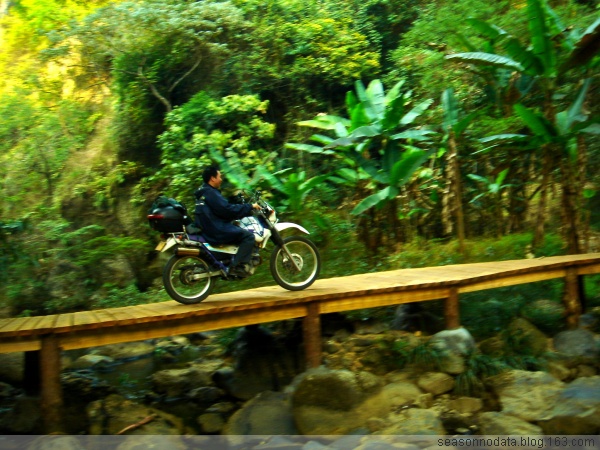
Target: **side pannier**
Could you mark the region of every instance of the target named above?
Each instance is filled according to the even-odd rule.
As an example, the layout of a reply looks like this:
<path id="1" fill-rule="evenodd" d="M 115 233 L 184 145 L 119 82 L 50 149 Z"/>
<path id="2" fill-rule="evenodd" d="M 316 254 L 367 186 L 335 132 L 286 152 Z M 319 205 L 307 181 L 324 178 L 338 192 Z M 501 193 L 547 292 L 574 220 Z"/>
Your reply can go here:
<path id="1" fill-rule="evenodd" d="M 155 230 L 162 233 L 167 233 L 182 232 L 186 226 L 193 222 L 189 217 L 185 205 L 172 198 L 164 196 L 158 196 L 148 211 L 148 219 L 150 227 Z"/>

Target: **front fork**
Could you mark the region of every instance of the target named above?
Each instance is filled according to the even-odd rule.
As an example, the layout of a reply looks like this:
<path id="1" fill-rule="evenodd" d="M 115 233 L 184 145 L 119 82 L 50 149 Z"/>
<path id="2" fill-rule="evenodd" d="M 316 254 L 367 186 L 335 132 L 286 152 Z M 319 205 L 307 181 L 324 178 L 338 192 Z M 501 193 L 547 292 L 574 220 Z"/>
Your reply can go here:
<path id="1" fill-rule="evenodd" d="M 285 244 L 283 239 L 277 230 L 271 223 L 267 218 L 267 222 L 272 233 L 272 238 L 273 242 L 281 248 L 286 256 L 288 257 L 296 271 L 299 272 L 301 271 L 301 268 L 290 252 Z"/>

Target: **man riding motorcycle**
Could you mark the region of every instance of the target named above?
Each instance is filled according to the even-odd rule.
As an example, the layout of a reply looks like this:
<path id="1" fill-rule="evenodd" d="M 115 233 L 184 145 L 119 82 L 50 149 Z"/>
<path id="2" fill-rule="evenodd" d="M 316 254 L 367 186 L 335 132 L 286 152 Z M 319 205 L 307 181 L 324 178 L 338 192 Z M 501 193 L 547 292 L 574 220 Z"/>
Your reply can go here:
<path id="1" fill-rule="evenodd" d="M 231 267 L 229 273 L 236 276 L 245 277 L 249 275 L 249 264 L 255 243 L 255 234 L 234 225 L 231 221 L 252 215 L 254 209 L 260 209 L 259 204 L 232 204 L 221 195 L 220 188 L 223 180 L 219 166 L 210 166 L 204 169 L 202 176 L 204 183 L 195 193 L 196 200 L 195 217 L 195 225 L 200 227 L 207 241 L 212 245 L 234 244 L 239 246 Z"/>

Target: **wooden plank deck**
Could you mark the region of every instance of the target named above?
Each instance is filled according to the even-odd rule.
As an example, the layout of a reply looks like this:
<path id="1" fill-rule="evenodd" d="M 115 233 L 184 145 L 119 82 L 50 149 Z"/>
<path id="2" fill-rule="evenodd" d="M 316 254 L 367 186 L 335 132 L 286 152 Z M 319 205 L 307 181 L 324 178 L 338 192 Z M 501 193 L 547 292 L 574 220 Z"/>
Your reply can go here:
<path id="1" fill-rule="evenodd" d="M 449 298 L 453 295 L 473 291 L 566 277 L 568 270 L 575 270 L 578 275 L 600 273 L 600 253 L 532 259 L 406 269 L 319 280 L 306 291 L 292 292 L 274 286 L 214 295 L 198 305 L 183 305 L 174 301 L 57 315 L 0 320 L 0 352 L 39 350 L 42 336 L 56 335 L 63 350 L 211 330 L 304 317 L 308 315 L 309 304 L 318 304 L 317 310 L 319 314 Z"/>

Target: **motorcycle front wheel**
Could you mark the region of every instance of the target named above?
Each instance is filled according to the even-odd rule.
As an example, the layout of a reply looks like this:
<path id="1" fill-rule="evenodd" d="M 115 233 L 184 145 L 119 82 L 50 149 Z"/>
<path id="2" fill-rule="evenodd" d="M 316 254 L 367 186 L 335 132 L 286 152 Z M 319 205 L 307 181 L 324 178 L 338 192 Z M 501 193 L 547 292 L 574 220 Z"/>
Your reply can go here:
<path id="1" fill-rule="evenodd" d="M 288 290 L 296 291 L 305 289 L 314 283 L 319 274 L 321 266 L 320 256 L 317 248 L 313 242 L 306 238 L 301 236 L 292 236 L 284 239 L 284 245 L 287 250 L 287 253 L 283 247 L 276 247 L 271 254 L 270 265 L 270 269 L 273 277 L 280 286 Z M 290 259 L 290 254 L 298 267 L 297 269 Z"/>
<path id="2" fill-rule="evenodd" d="M 168 261 L 163 270 L 163 281 L 165 289 L 171 298 L 183 304 L 194 304 L 199 303 L 208 297 L 212 291 L 215 283 L 215 278 L 210 276 L 210 265 L 198 256 L 183 256 L 173 255 Z"/>

